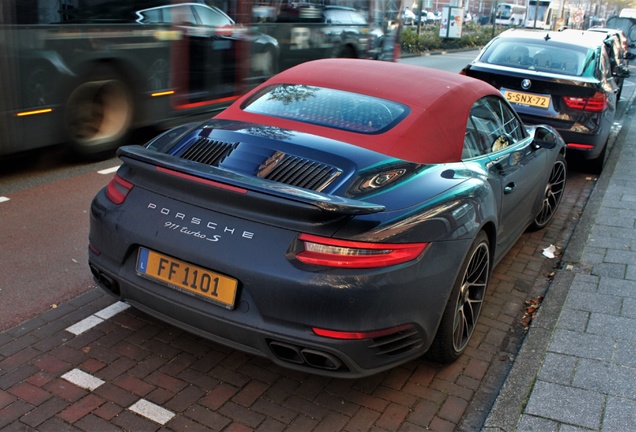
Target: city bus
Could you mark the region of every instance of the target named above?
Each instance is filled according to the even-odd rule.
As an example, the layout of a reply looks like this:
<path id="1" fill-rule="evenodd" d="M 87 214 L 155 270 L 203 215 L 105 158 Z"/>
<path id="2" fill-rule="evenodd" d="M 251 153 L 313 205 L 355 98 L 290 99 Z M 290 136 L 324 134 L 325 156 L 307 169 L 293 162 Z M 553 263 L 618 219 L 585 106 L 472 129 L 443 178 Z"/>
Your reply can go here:
<path id="1" fill-rule="evenodd" d="M 520 5 L 505 3 L 501 3 L 497 5 L 497 9 L 495 15 L 495 25 L 510 26 L 512 27 L 517 26 L 523 26 L 524 24 L 526 13 L 526 9 L 524 6 Z"/>
<path id="2" fill-rule="evenodd" d="M 552 29 L 553 21 L 556 20 L 558 13 L 559 2 L 553 2 L 550 0 L 528 0 L 525 23 L 525 28 L 542 29 L 548 30 Z"/>
<path id="3" fill-rule="evenodd" d="M 243 0 L 1 0 L 0 8 L 0 157 L 62 143 L 73 153 L 88 157 L 101 155 L 126 142 L 132 130 L 144 126 L 167 128 L 186 121 L 213 116 L 251 88 L 281 70 L 305 61 L 326 57 L 351 57 L 395 61 L 398 26 L 389 26 L 384 0 L 345 0 L 332 7 L 333 1 L 309 0 L 304 2 Z"/>

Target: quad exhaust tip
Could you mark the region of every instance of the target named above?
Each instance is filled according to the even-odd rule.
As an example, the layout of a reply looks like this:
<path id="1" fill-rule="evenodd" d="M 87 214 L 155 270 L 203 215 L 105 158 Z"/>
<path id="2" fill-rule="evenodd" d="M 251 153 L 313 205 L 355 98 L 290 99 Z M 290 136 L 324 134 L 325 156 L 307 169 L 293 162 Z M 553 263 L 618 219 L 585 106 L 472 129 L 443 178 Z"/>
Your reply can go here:
<path id="1" fill-rule="evenodd" d="M 120 291 L 118 283 L 112 278 L 89 263 L 90 270 L 96 281 L 103 287 L 118 297 L 120 295 Z"/>
<path id="2" fill-rule="evenodd" d="M 329 353 L 313 349 L 301 347 L 277 341 L 271 341 L 269 345 L 276 357 L 283 361 L 301 365 L 305 365 L 313 368 L 334 371 L 339 370 L 344 367 L 343 362 L 335 356 Z"/>

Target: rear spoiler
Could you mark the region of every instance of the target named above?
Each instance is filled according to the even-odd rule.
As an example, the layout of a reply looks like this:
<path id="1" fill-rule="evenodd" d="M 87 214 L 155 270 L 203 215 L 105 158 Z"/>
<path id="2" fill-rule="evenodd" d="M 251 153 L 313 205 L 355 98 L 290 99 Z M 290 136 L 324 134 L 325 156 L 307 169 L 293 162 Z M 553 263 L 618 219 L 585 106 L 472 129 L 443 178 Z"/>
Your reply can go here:
<path id="1" fill-rule="evenodd" d="M 141 162 L 227 185 L 277 197 L 313 206 L 325 212 L 344 215 L 363 215 L 384 212 L 385 206 L 308 190 L 255 177 L 240 174 L 217 167 L 205 165 L 190 161 L 181 159 L 140 146 L 131 145 L 118 148 L 117 154 L 125 163 L 127 159 Z"/>

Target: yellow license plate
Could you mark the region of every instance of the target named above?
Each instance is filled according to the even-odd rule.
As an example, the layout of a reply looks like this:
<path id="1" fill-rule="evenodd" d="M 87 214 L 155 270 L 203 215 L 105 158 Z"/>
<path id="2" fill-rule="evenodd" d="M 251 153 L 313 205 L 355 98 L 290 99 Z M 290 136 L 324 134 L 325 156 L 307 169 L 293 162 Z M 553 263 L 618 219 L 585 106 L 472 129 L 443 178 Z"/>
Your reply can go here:
<path id="1" fill-rule="evenodd" d="M 511 103 L 515 104 L 519 104 L 543 108 L 547 109 L 550 105 L 551 96 L 544 96 L 526 93 L 517 92 L 509 91 L 505 91 L 504 94 L 505 98 Z"/>
<path id="2" fill-rule="evenodd" d="M 233 308 L 235 301 L 237 289 L 237 280 L 211 271 L 203 268 L 142 247 L 139 249 L 136 270 L 139 275 L 157 281 L 174 288 L 188 292 L 220 304 L 229 309 Z"/>

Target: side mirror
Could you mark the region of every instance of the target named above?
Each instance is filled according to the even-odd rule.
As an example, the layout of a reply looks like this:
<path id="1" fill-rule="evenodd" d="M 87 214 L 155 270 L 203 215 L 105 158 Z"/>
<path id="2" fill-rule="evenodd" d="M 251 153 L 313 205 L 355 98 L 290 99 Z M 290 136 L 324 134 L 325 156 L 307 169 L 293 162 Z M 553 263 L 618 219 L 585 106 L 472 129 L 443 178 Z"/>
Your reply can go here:
<path id="1" fill-rule="evenodd" d="M 556 131 L 547 128 L 543 126 L 537 126 L 535 130 L 533 144 L 538 148 L 554 149 L 559 139 Z"/>

